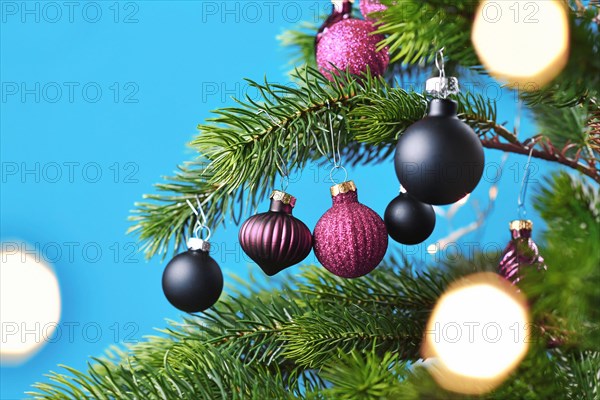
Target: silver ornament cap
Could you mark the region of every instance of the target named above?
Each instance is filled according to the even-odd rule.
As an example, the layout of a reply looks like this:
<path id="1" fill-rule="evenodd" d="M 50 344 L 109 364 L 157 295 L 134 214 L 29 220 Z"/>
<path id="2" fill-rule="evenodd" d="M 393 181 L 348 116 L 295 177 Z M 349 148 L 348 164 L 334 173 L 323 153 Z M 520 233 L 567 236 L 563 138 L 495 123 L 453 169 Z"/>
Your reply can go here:
<path id="1" fill-rule="evenodd" d="M 200 238 L 192 237 L 187 240 L 187 244 L 188 250 L 200 251 L 209 252 L 211 247 L 209 242 Z"/>
<path id="2" fill-rule="evenodd" d="M 429 94 L 439 98 L 440 97 L 445 98 L 449 95 L 459 93 L 459 85 L 457 77 L 434 77 L 426 80 L 426 92 Z"/>

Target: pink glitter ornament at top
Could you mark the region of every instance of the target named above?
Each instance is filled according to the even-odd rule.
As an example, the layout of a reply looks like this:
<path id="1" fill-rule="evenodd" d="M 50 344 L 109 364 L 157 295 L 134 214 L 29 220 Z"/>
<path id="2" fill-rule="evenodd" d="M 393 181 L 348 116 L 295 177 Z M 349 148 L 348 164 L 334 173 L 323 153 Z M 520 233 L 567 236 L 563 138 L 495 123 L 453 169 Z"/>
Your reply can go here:
<path id="1" fill-rule="evenodd" d="M 351 18 L 353 3 L 349 0 L 332 0 L 332 9 L 331 13 L 321 26 L 318 31 L 316 37 L 316 43 L 318 43 L 323 33 L 327 30 L 333 25 L 339 21 Z"/>
<path id="2" fill-rule="evenodd" d="M 382 260 L 386 252 L 388 244 L 388 237 L 384 222 L 378 214 L 368 207 L 358 202 L 356 187 L 353 181 L 347 181 L 331 187 L 333 205 L 317 222 L 313 235 L 313 244 L 316 257 L 325 268 L 336 275 L 345 278 L 356 278 L 367 274 L 377 267 Z"/>
<path id="3" fill-rule="evenodd" d="M 389 55 L 387 47 L 377 52 L 377 44 L 385 37 L 380 34 L 373 35 L 375 28 L 370 21 L 349 18 L 337 22 L 323 31 L 318 39 L 316 47 L 316 59 L 320 72 L 330 80 L 334 80 L 331 73 L 336 68 L 357 75 L 364 73 L 368 67 L 374 76 L 383 75 L 389 63 Z"/>
<path id="4" fill-rule="evenodd" d="M 379 0 L 360 0 L 359 8 L 363 16 L 371 20 L 378 20 L 375 18 L 367 16 L 372 13 L 379 12 L 387 10 L 387 6 L 383 5 Z"/>
<path id="5" fill-rule="evenodd" d="M 533 223 L 529 220 L 515 220 L 510 223 L 511 239 L 503 253 L 499 265 L 499 274 L 514 284 L 517 284 L 522 278 L 522 270 L 525 268 L 535 268 L 539 271 L 545 271 L 547 268 L 543 259 L 540 255 L 537 245 L 531 238 Z"/>

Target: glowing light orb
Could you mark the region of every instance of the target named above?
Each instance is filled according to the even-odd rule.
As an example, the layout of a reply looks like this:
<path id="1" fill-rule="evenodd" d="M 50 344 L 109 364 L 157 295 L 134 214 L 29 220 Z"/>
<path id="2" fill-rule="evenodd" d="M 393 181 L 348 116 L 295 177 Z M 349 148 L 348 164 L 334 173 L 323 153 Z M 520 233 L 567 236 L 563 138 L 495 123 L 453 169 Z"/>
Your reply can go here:
<path id="1" fill-rule="evenodd" d="M 528 1 L 483 1 L 479 6 L 473 25 L 471 39 L 479 59 L 492 76 L 524 90 L 537 90 L 557 76 L 567 63 L 569 47 L 569 22 L 566 8 L 561 0 Z"/>
<path id="2" fill-rule="evenodd" d="M 27 360 L 46 344 L 56 329 L 60 318 L 61 308 L 60 290 L 57 278 L 52 268 L 42 260 L 41 256 L 28 252 L 21 252 L 23 248 L 27 249 L 24 244 L 11 242 L 4 242 L 0 254 L 0 320 L 1 328 L 0 359 L 3 364 L 18 364 Z"/>
<path id="3" fill-rule="evenodd" d="M 513 286 L 499 275 L 492 273 L 479 273 L 467 277 L 451 285 L 438 301 L 429 320 L 422 349 L 423 358 L 429 358 L 427 368 L 439 385 L 448 390 L 468 394 L 480 394 L 490 391 L 500 384 L 518 365 L 528 351 L 527 339 L 530 328 L 527 303 L 523 295 Z"/>

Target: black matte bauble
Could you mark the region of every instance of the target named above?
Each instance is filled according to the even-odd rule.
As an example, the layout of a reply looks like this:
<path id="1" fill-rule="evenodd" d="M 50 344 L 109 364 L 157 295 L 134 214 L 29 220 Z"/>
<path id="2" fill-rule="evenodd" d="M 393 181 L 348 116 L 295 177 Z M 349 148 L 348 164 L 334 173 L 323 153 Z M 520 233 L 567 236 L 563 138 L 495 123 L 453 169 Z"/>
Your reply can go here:
<path id="1" fill-rule="evenodd" d="M 180 310 L 187 312 L 197 312 L 206 310 L 216 303 L 220 296 L 223 288 L 223 276 L 220 268 L 216 262 L 206 251 L 196 250 L 189 250 L 174 257 L 165 268 L 162 279 L 163 292 L 171 304 Z"/>
<path id="2" fill-rule="evenodd" d="M 431 205 L 420 202 L 407 193 L 402 193 L 392 200 L 387 207 L 384 214 L 384 220 L 387 231 L 391 238 L 400 243 L 408 245 L 414 245 L 425 241 L 431 234 L 435 227 L 436 220 L 435 213 Z"/>
<path id="3" fill-rule="evenodd" d="M 426 117 L 410 126 L 400 138 L 396 146 L 395 161 L 396 173 L 400 182 L 407 192 L 420 201 L 428 204 L 443 205 L 454 203 L 470 193 L 478 184 L 484 170 L 484 156 L 482 144 L 474 131 L 457 117 L 457 103 L 448 99 L 433 99 L 429 104 L 429 111 Z"/>

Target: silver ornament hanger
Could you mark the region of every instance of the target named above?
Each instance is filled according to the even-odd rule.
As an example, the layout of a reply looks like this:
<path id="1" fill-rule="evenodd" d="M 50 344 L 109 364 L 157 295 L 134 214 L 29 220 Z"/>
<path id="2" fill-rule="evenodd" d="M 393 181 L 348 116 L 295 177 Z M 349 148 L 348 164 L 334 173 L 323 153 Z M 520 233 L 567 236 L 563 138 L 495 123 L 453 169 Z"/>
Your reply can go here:
<path id="1" fill-rule="evenodd" d="M 207 219 L 200 201 L 199 196 L 196 195 L 197 207 L 192 204 L 189 199 L 185 199 L 187 203 L 192 210 L 196 217 L 196 223 L 193 234 L 193 237 L 189 238 L 187 242 L 187 246 L 189 250 L 200 250 L 206 252 L 210 251 L 210 244 L 208 241 L 211 236 L 211 232 L 210 228 L 206 225 Z M 200 236 L 201 231 L 206 231 L 206 237 L 202 238 Z"/>
<path id="2" fill-rule="evenodd" d="M 527 215 L 526 200 L 527 190 L 530 178 L 531 168 L 531 161 L 534 148 L 538 141 L 539 137 L 530 137 L 523 142 L 525 149 L 529 150 L 528 156 L 523 177 L 521 181 L 517 203 L 517 212 L 520 220 L 527 220 Z M 520 98 L 516 107 L 514 122 L 514 133 L 517 137 L 520 131 L 522 109 L 523 103 Z"/>
<path id="3" fill-rule="evenodd" d="M 527 213 L 526 204 L 525 202 L 530 175 L 530 170 L 532 154 L 537 141 L 535 138 L 528 138 L 524 143 L 526 149 L 529 149 L 529 153 L 526 165 L 525 166 L 525 171 L 522 179 L 518 199 L 517 210 L 520 220 L 526 220 Z"/>
<path id="4" fill-rule="evenodd" d="M 274 151 L 275 155 L 275 164 L 281 176 L 280 188 L 282 192 L 286 192 L 289 185 L 289 178 L 290 170 L 287 162 L 285 161 L 277 147 Z M 277 126 L 284 132 L 286 131 L 286 127 L 282 126 L 281 122 L 273 118 L 271 114 L 267 111 L 263 109 L 259 109 L 257 114 L 265 113 L 272 122 Z M 298 144 L 298 140 L 296 137 L 295 145 L 291 152 L 296 154 L 293 162 L 295 163 L 297 159 L 298 151 L 297 152 Z"/>
<path id="5" fill-rule="evenodd" d="M 446 99 L 451 94 L 459 94 L 459 88 L 458 79 L 455 77 L 446 77 L 445 71 L 443 50 L 444 52 L 444 47 L 443 47 L 435 53 L 435 64 L 439 72 L 439 76 L 431 78 L 426 81 L 426 92 L 436 98 Z"/>
<path id="6" fill-rule="evenodd" d="M 334 133 L 332 118 L 329 114 L 329 131 L 331 140 L 332 160 L 333 165 L 331 169 L 329 174 L 330 180 L 334 185 L 338 184 L 334 178 L 335 173 L 337 169 L 341 169 L 344 173 L 344 178 L 342 182 L 346 182 L 348 178 L 348 173 L 345 167 L 341 164 L 340 141 L 341 133 L 339 129 L 336 136 Z M 327 107 L 329 110 L 329 103 L 327 100 Z"/>

